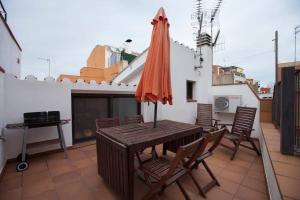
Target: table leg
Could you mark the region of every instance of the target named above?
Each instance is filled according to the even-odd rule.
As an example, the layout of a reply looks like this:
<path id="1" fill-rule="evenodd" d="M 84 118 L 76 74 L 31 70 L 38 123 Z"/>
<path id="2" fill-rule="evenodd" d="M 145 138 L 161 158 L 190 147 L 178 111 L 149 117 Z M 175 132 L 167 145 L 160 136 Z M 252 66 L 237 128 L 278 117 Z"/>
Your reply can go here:
<path id="1" fill-rule="evenodd" d="M 128 198 L 126 199 L 131 200 L 135 199 L 134 198 L 134 156 L 135 152 L 130 151 L 130 148 L 128 151 Z"/>
<path id="2" fill-rule="evenodd" d="M 28 131 L 28 127 L 26 127 L 28 126 L 24 127 L 23 139 L 22 146 L 22 160 L 20 161 L 25 162 L 26 160 L 26 147 L 27 139 Z"/>
<path id="3" fill-rule="evenodd" d="M 57 125 L 58 134 L 59 136 L 61 149 L 63 149 L 65 156 L 65 158 L 68 158 L 66 147 L 65 142 L 64 136 L 62 128 L 62 125 L 60 124 Z"/>

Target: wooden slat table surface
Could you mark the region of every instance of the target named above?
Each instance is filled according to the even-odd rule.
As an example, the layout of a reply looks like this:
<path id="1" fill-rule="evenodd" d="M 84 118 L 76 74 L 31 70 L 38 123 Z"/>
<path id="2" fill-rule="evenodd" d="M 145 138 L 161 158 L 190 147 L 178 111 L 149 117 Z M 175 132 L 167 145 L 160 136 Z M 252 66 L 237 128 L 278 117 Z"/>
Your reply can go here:
<path id="1" fill-rule="evenodd" d="M 132 124 L 100 129 L 97 132 L 97 148 L 98 168 L 98 172 L 107 183 L 120 195 L 122 199 L 134 199 L 134 153 L 147 147 L 149 147 L 171 141 L 202 132 L 202 128 L 200 126 L 168 120 L 157 121 L 157 127 L 153 129 L 153 122 L 137 124 Z"/>

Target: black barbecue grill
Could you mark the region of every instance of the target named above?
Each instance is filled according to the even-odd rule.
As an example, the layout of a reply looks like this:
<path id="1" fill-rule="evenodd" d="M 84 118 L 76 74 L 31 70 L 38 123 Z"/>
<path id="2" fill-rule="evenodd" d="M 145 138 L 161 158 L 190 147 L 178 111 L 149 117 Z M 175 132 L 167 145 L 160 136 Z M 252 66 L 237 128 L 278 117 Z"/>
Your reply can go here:
<path id="1" fill-rule="evenodd" d="M 60 112 L 58 111 L 51 111 L 47 112 L 34 112 L 24 113 L 23 115 L 24 121 L 24 125 L 26 125 L 30 128 L 43 127 L 48 126 L 52 124 L 55 125 L 61 122 L 60 117 Z"/>
<path id="2" fill-rule="evenodd" d="M 51 144 L 60 143 L 60 146 L 63 151 L 64 149 L 65 157 L 66 158 L 67 158 L 66 147 L 64 139 L 63 131 L 61 126 L 68 123 L 71 120 L 61 120 L 60 117 L 60 112 L 58 111 L 49 111 L 47 112 L 32 112 L 24 113 L 23 115 L 24 121 L 23 123 L 13 124 L 9 124 L 5 127 L 8 129 L 23 129 L 23 137 L 22 152 L 18 157 L 19 161 L 20 161 L 17 165 L 17 171 L 23 171 L 27 169 L 28 165 L 26 153 L 27 146 L 31 146 L 29 145 L 35 146 L 45 144 Z M 26 141 L 28 133 L 28 129 L 35 128 L 44 127 L 48 127 L 50 126 L 57 126 L 58 134 L 58 138 L 56 139 L 38 142 L 38 143 L 31 144 L 27 144 L 27 141 Z"/>

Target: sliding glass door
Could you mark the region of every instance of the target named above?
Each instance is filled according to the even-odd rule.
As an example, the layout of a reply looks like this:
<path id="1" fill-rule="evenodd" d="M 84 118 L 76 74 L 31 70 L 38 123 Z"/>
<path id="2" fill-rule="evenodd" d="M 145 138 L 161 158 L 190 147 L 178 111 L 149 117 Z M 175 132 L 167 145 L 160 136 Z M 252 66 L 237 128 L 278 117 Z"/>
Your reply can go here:
<path id="1" fill-rule="evenodd" d="M 133 115 L 140 114 L 140 105 L 136 101 L 134 95 L 130 95 L 104 94 L 72 94 L 72 121 L 73 143 L 76 143 L 93 139 L 95 138 L 96 127 L 95 126 L 95 120 L 99 118 L 114 117 L 119 117 L 121 124 L 124 123 L 125 116 L 129 115 Z"/>

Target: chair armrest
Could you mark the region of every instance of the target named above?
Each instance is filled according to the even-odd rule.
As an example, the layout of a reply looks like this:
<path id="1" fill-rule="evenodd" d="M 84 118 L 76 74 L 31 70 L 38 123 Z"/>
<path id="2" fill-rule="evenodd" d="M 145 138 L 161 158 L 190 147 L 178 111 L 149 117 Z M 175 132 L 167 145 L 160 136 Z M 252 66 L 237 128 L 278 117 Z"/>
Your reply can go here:
<path id="1" fill-rule="evenodd" d="M 248 138 L 249 138 L 253 129 L 243 128 L 235 128 L 236 130 L 240 130 L 244 133 L 242 134 L 247 137 Z"/>
<path id="2" fill-rule="evenodd" d="M 222 120 L 212 118 L 213 121 L 220 121 Z"/>

